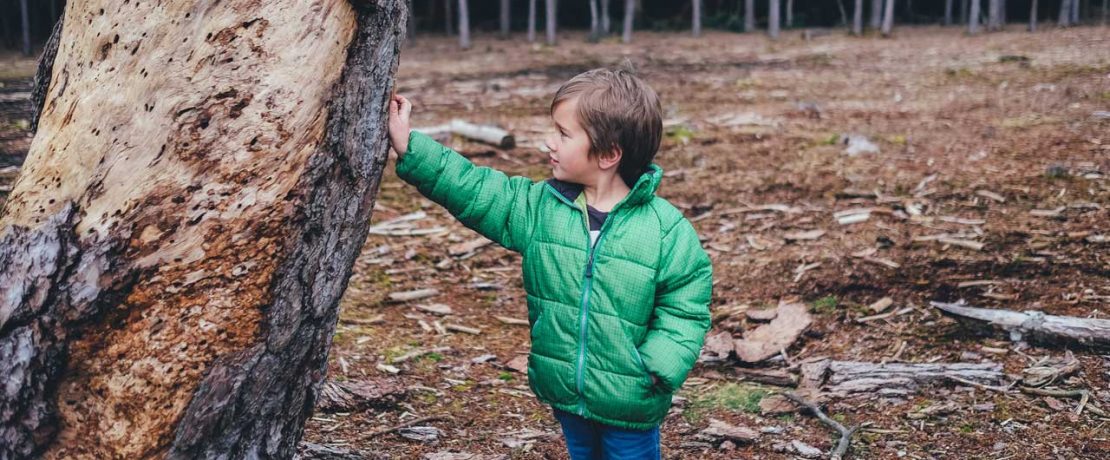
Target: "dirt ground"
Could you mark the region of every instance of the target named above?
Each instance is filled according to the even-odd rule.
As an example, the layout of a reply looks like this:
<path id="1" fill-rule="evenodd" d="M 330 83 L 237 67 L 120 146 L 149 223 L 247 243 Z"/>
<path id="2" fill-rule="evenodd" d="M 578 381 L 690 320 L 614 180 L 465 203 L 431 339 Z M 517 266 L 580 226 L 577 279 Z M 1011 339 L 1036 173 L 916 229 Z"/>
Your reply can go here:
<path id="1" fill-rule="evenodd" d="M 629 61 L 663 97 L 668 133 L 657 161 L 667 173 L 659 192 L 691 218 L 715 264 L 713 335 L 726 330 L 738 338 L 753 326 L 742 312 L 797 299 L 810 305 L 816 323 L 780 357 L 753 366 L 731 360 L 697 365 L 662 428 L 664 458 L 794 458 L 793 440 L 829 452 L 838 437 L 809 414 L 761 415 L 759 399 L 782 388 L 750 382 L 735 374 L 738 367 L 785 370 L 798 361 L 820 357 L 877 362 L 999 362 L 1015 377 L 1038 360 L 1074 351 L 1083 369 L 1054 386 L 1091 391 L 1090 403 L 1110 408 L 1109 355 L 1070 344 L 1012 343 L 1005 333 L 941 316 L 928 302 L 966 300 L 970 305 L 1105 319 L 1110 302 L 1110 181 L 1110 119 L 1098 113 L 1110 110 L 1110 28 L 1079 28 L 1026 33 L 1013 24 L 1008 31 L 969 38 L 956 28 L 901 28 L 894 39 L 852 38 L 838 32 L 805 40 L 794 31 L 775 44 L 761 36 L 711 33 L 698 40 L 675 33 L 637 33 L 634 44 L 585 43 L 585 35 L 567 34 L 556 48 L 478 36 L 472 51 L 460 52 L 452 39 L 422 35 L 404 51 L 397 86 L 415 104 L 414 125 L 428 126 L 459 118 L 506 127 L 517 136 L 519 147 L 505 151 L 456 138 L 448 143 L 481 164 L 540 180 L 548 176 L 547 157 L 536 149 L 549 128 L 548 103 L 559 84 L 580 71 Z M 395 382 L 409 391 L 401 403 L 391 408 L 316 414 L 307 425 L 306 442 L 360 450 L 369 457 L 406 459 L 451 451 L 463 458 L 566 458 L 556 421 L 529 392 L 525 376 L 508 365 L 529 350 L 528 328 L 496 318 L 527 318 L 517 255 L 491 244 L 472 251 L 453 247 L 478 237 L 395 176 L 391 160 L 376 204 L 375 224 L 421 210 L 427 214 L 412 227 L 442 231 L 420 236 L 370 235 L 344 297 L 328 377 L 338 381 Z M 1080 401 L 946 384 L 924 387 L 911 396 L 832 399 L 825 412 L 846 425 L 871 424 L 854 438 L 848 458 L 944 458 L 1039 459 L 1110 458 L 1108 420 L 1076 410 Z M 695 438 L 713 419 L 765 432 L 758 441 L 729 448 Z M 434 441 L 415 441 L 393 432 L 372 435 L 374 431 L 426 415 L 444 417 L 421 424 L 442 430 Z M 863 323 L 869 305 L 885 296 L 903 313 Z M 439 295 L 412 302 L 389 302 L 388 293 L 435 287 Z M 833 213 L 870 207 L 869 220 L 842 226 Z M 879 152 L 845 154 L 847 138 L 867 138 Z M 983 244 L 981 251 L 921 238 L 942 234 Z M 437 323 L 479 328 L 480 334 L 435 331 Z M 816 240 L 786 241 L 783 235 L 824 229 Z M 449 305 L 451 313 L 439 316 L 416 307 L 430 303 Z M 405 353 L 436 348 L 434 352 L 395 363 Z M 994 282 L 961 288 L 966 281 Z M 944 403 L 946 411 L 924 410 Z"/>

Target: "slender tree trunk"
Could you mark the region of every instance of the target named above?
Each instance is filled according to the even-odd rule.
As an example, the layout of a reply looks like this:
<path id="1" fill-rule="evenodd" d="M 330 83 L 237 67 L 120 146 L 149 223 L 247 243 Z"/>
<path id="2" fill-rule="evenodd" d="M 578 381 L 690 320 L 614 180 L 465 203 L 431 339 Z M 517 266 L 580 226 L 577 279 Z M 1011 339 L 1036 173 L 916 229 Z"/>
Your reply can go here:
<path id="1" fill-rule="evenodd" d="M 852 34 L 858 36 L 862 36 L 863 20 L 863 8 L 864 4 L 863 0 L 855 0 L 854 6 L 852 26 Z"/>
<path id="2" fill-rule="evenodd" d="M 545 0 L 546 6 L 546 13 L 545 17 L 546 29 L 546 44 L 550 46 L 554 46 L 557 40 L 556 33 L 556 27 L 557 23 L 556 19 L 557 7 L 556 0 Z"/>
<path id="3" fill-rule="evenodd" d="M 750 32 L 756 29 L 755 6 L 755 0 L 744 0 L 744 32 Z"/>
<path id="4" fill-rule="evenodd" d="M 1031 0 L 1031 4 L 1029 18 L 1029 23 L 1028 30 L 1031 32 L 1037 32 L 1038 10 L 1038 0 Z"/>
<path id="5" fill-rule="evenodd" d="M 768 24 L 768 35 L 774 40 L 778 40 L 780 33 L 781 22 L 780 15 L 780 10 L 781 0 L 768 0 L 769 5 Z"/>
<path id="6" fill-rule="evenodd" d="M 407 21 L 406 0 L 382 0 L 353 7 L 345 1 L 237 0 L 202 2 L 132 2 L 124 9 L 117 0 L 85 0 L 68 4 L 49 78 L 35 79 L 49 86 L 25 166 L 0 217 L 0 458 L 292 458 L 319 393 L 338 316 L 338 304 L 365 238 L 388 151 L 385 114 Z"/>
<path id="7" fill-rule="evenodd" d="M 590 12 L 590 32 L 588 37 L 588 41 L 595 44 L 600 38 L 600 21 L 597 0 L 589 0 L 588 4 Z"/>
<path id="8" fill-rule="evenodd" d="M 1102 9 L 1101 22 L 1104 27 L 1108 24 L 1108 15 L 1110 15 L 1110 6 L 1107 5 L 1110 4 L 1110 0 L 1102 0 Z"/>
<path id="9" fill-rule="evenodd" d="M 968 0 L 960 0 L 959 21 L 960 24 L 966 24 L 968 20 L 968 11 L 969 7 Z"/>
<path id="10" fill-rule="evenodd" d="M 623 24 L 622 43 L 630 43 L 632 39 L 633 27 L 636 5 L 636 0 L 625 0 L 625 11 Z"/>
<path id="11" fill-rule="evenodd" d="M 458 4 L 459 40 L 459 44 L 462 49 L 466 50 L 471 47 L 469 16 L 468 5 L 468 0 L 458 0 Z"/>
<path id="12" fill-rule="evenodd" d="M 528 22 L 527 39 L 529 43 L 534 43 L 536 40 L 536 0 L 529 0 L 528 18 Z"/>
<path id="13" fill-rule="evenodd" d="M 999 14 L 1000 10 L 999 5 L 999 0 L 988 0 L 988 12 L 987 31 L 995 31 L 999 29 Z"/>
<path id="14" fill-rule="evenodd" d="M 454 24 L 455 18 L 453 5 L 456 0 L 445 0 L 445 28 L 447 36 L 451 36 L 455 35 Z"/>
<path id="15" fill-rule="evenodd" d="M 1007 14 L 1007 0 L 999 0 L 999 28 L 1004 29 L 1008 21 Z"/>
<path id="16" fill-rule="evenodd" d="M 692 0 L 692 33 L 694 37 L 700 37 L 702 25 L 702 0 Z"/>
<path id="17" fill-rule="evenodd" d="M 943 24 L 946 26 L 951 26 L 953 23 L 953 0 L 945 0 L 944 20 Z"/>
<path id="18" fill-rule="evenodd" d="M 411 43 L 415 41 L 415 29 L 416 23 L 414 15 L 413 0 L 408 0 L 407 5 L 407 9 L 409 16 L 406 22 L 406 35 L 407 41 Z"/>
<path id="19" fill-rule="evenodd" d="M 1079 0 L 1071 0 L 1071 15 L 1070 24 L 1075 25 L 1079 25 L 1080 21 L 1080 5 Z"/>
<path id="20" fill-rule="evenodd" d="M 32 51 L 31 40 L 29 14 L 29 9 L 27 0 L 20 0 L 21 29 L 22 33 L 22 51 L 25 56 L 31 56 Z"/>
<path id="21" fill-rule="evenodd" d="M 844 5 L 842 0 L 837 0 L 837 5 L 840 16 L 840 24 L 845 27 L 849 25 L 846 9 L 845 11 Z"/>
<path id="22" fill-rule="evenodd" d="M 1058 21 L 1058 26 L 1062 27 L 1066 27 L 1070 25 L 1071 9 L 1071 4 L 1072 0 L 1061 0 L 1060 11 Z"/>
<path id="23" fill-rule="evenodd" d="M 601 0 L 601 27 L 603 35 L 608 36 L 612 32 L 611 25 L 610 0 Z"/>
<path id="24" fill-rule="evenodd" d="M 501 38 L 506 39 L 510 36 L 511 24 L 510 18 L 511 20 L 510 0 L 501 0 L 500 5 L 500 30 Z"/>
<path id="25" fill-rule="evenodd" d="M 968 16 L 968 34 L 975 35 L 979 33 L 980 21 L 979 22 L 981 0 L 970 0 L 970 8 Z"/>
<path id="26" fill-rule="evenodd" d="M 883 4 L 884 0 L 871 0 L 871 7 L 870 27 L 873 29 L 879 29 L 882 24 L 882 14 Z"/>
<path id="27" fill-rule="evenodd" d="M 794 14 L 793 16 L 794 8 L 794 0 L 786 0 L 786 9 L 785 13 L 786 19 L 785 23 L 787 28 L 792 28 L 794 25 Z M 841 10 L 843 13 L 843 6 L 841 3 Z"/>
<path id="28" fill-rule="evenodd" d="M 885 37 L 889 37 L 892 33 L 894 6 L 894 0 L 886 0 L 884 9 L 884 13 L 881 33 Z"/>

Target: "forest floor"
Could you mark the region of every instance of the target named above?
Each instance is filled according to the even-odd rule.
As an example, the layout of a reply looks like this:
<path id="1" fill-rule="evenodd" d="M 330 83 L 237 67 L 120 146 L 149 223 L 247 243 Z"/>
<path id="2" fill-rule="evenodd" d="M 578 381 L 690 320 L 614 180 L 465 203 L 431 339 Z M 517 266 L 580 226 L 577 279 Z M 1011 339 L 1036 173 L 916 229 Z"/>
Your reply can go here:
<path id="1" fill-rule="evenodd" d="M 1089 389 L 1091 403 L 1110 409 L 1110 356 L 1073 344 L 1012 342 L 1004 332 L 943 317 L 929 302 L 964 300 L 974 306 L 1106 319 L 1110 302 L 1110 124 L 1110 99 L 1110 28 L 1047 29 L 1032 35 L 1012 24 L 1009 31 L 968 37 L 959 28 L 901 27 L 894 39 L 851 38 L 839 31 L 807 40 L 794 30 L 774 44 L 761 36 L 710 32 L 698 40 L 678 33 L 638 33 L 630 46 L 613 39 L 590 45 L 583 34 L 565 34 L 556 48 L 479 35 L 470 51 L 460 52 L 451 38 L 421 36 L 403 52 L 396 89 L 414 101 L 414 126 L 436 125 L 457 118 L 505 127 L 517 135 L 518 148 L 506 151 L 456 138 L 447 143 L 478 163 L 539 180 L 549 175 L 547 156 L 537 150 L 550 126 L 549 100 L 562 82 L 583 70 L 629 61 L 662 96 L 668 132 L 657 160 L 667 174 L 658 193 L 682 209 L 698 230 L 715 266 L 712 336 L 724 332 L 737 338 L 758 325 L 744 312 L 788 302 L 805 302 L 815 321 L 782 355 L 753 365 L 734 358 L 698 363 L 662 427 L 664 458 L 793 458 L 802 455 L 794 441 L 829 452 L 839 437 L 809 413 L 767 411 L 763 399 L 786 388 L 752 382 L 750 369 L 796 373 L 800 363 L 818 359 L 902 363 L 995 362 L 1016 380 L 1027 367 L 1074 352 L 1080 370 L 1051 384 L 1058 389 Z M 527 319 L 517 254 L 476 240 L 478 236 L 396 177 L 391 159 L 378 196 L 374 224 L 422 210 L 427 215 L 407 223 L 430 233 L 417 236 L 370 235 L 350 281 L 330 357 L 330 380 L 403 387 L 406 395 L 393 407 L 315 414 L 307 423 L 306 442 L 359 450 L 369 458 L 566 458 L 557 422 L 529 392 L 525 374 L 516 370 L 529 348 L 529 327 L 497 318 Z M 827 400 L 825 412 L 849 426 L 870 424 L 854 437 L 848 458 L 1110 458 L 1109 421 L 1081 408 L 1079 399 L 1035 396 L 944 381 L 904 395 L 869 394 Z M 733 444 L 697 437 L 714 419 L 763 433 L 755 442 Z M 19 155 L 18 120 L 0 120 L 0 154 Z M 422 424 L 439 430 L 374 432 L 426 415 L 443 417 Z M 393 303 L 388 294 L 427 288 L 439 290 L 433 298 Z M 863 222 L 841 225 L 833 213 L 868 208 Z M 893 302 L 886 316 L 870 320 L 872 304 L 888 296 Z M 447 323 L 479 329 L 479 334 L 439 330 Z M 878 151 L 847 155 L 846 140 L 855 148 L 872 144 Z M 974 243 L 967 246 L 938 242 L 940 235 Z M 809 239 L 788 240 L 785 236 L 804 232 Z"/>

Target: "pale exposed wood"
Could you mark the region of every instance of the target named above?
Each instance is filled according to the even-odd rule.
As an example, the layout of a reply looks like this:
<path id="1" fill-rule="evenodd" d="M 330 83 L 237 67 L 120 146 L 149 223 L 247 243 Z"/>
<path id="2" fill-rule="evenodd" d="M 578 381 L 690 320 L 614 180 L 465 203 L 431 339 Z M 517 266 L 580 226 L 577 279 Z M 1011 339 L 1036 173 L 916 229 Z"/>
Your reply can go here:
<path id="1" fill-rule="evenodd" d="M 462 120 L 456 119 L 446 124 L 433 126 L 422 128 L 415 128 L 415 130 L 431 136 L 435 136 L 443 133 L 453 133 L 467 138 L 496 146 L 503 149 L 511 149 L 515 147 L 515 138 L 512 134 L 505 130 L 495 126 L 474 124 Z"/>
<path id="2" fill-rule="evenodd" d="M 778 354 L 781 350 L 789 347 L 812 322 L 812 318 L 804 304 L 797 303 L 779 305 L 777 317 L 768 324 L 759 327 L 744 334 L 744 338 L 736 341 L 735 350 L 737 357 L 746 362 L 753 363 L 759 362 Z"/>
<path id="3" fill-rule="evenodd" d="M 363 240 L 387 152 L 384 117 L 407 16 L 404 0 L 349 3 L 345 0 L 297 1 L 129 2 L 88 0 L 68 2 L 36 135 L 0 222 L 0 380 L 0 457 L 91 458 L 292 456 L 319 390 L 342 293 Z"/>
<path id="4" fill-rule="evenodd" d="M 806 364 L 802 366 L 802 385 L 833 396 L 844 397 L 856 395 L 907 395 L 926 385 L 945 382 L 952 376 L 979 383 L 990 384 L 1001 382 L 1004 376 L 1002 365 L 995 363 L 877 363 L 849 361 L 827 361 Z"/>
<path id="5" fill-rule="evenodd" d="M 1049 315 L 1036 311 L 1019 312 L 971 307 L 964 304 L 954 303 L 930 302 L 933 306 L 948 314 L 987 322 L 1009 332 L 1011 340 L 1020 341 L 1028 337 L 1045 341 L 1073 341 L 1098 347 L 1110 347 L 1110 320 Z"/>

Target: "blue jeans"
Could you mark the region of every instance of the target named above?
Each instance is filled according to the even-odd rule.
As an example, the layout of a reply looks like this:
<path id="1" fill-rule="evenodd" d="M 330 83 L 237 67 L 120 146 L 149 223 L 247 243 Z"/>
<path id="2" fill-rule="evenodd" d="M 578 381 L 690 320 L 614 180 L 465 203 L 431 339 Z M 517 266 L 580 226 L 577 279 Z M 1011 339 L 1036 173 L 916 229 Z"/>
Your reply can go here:
<path id="1" fill-rule="evenodd" d="M 647 430 L 639 430 L 625 429 L 602 424 L 555 408 L 554 415 L 561 425 L 571 460 L 660 460 L 660 432 L 659 427 Z"/>

